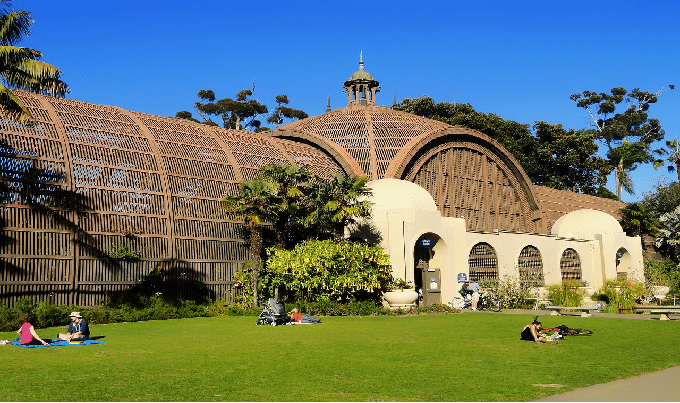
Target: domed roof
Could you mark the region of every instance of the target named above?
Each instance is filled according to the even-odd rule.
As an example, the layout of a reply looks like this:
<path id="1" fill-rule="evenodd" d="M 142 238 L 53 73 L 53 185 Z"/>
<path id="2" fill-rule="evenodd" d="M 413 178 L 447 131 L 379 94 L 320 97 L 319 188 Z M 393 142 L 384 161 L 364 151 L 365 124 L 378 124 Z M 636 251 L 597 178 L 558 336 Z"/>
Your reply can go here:
<path id="1" fill-rule="evenodd" d="M 364 69 L 363 65 L 361 65 L 359 70 L 352 74 L 352 75 L 349 80 L 349 81 L 362 80 L 372 81 L 374 80 L 370 73 L 364 70 Z"/>
<path id="2" fill-rule="evenodd" d="M 413 209 L 432 211 L 438 211 L 436 204 L 434 200 L 427 190 L 411 182 L 397 179 L 386 178 L 367 183 L 367 187 L 371 188 L 373 196 L 370 199 L 373 204 L 373 208 L 374 212 L 386 212 L 404 210 L 415 210 Z"/>
<path id="3" fill-rule="evenodd" d="M 323 146 L 325 150 L 333 149 L 348 159 L 347 163 L 353 166 L 354 174 L 366 176 L 373 180 L 384 178 L 390 165 L 397 163 L 395 156 L 411 141 L 443 130 L 451 126 L 444 123 L 384 107 L 354 105 L 328 112 L 322 115 L 292 122 L 281 127 L 270 133 L 274 136 L 289 137 L 301 137 Z"/>
<path id="4" fill-rule="evenodd" d="M 559 218 L 552 227 L 551 233 L 559 237 L 585 239 L 593 239 L 595 234 L 619 234 L 624 231 L 616 218 L 604 212 L 588 209 L 581 209 L 569 213 Z"/>

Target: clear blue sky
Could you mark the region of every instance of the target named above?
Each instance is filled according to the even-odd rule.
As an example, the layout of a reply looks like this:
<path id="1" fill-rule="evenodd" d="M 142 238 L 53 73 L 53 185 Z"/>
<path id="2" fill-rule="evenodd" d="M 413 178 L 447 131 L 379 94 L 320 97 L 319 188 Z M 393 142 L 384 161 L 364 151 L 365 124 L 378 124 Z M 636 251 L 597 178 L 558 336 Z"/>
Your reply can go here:
<path id="1" fill-rule="evenodd" d="M 680 135 L 680 22 L 680 3 L 676 0 L 504 1 L 320 1 L 235 1 L 217 0 L 167 1 L 14 0 L 14 8 L 30 11 L 35 21 L 30 37 L 20 45 L 43 51 L 46 62 L 59 66 L 72 90 L 68 98 L 164 116 L 173 116 L 178 110 L 192 110 L 199 89 L 212 89 L 218 98 L 233 97 L 239 90 L 256 86 L 254 97 L 272 108 L 275 94 L 288 94 L 291 107 L 302 109 L 312 116 L 324 113 L 329 95 L 333 110 L 347 105 L 342 85 L 358 67 L 359 51 L 363 49 L 365 67 L 382 86 L 377 98 L 378 105 L 391 105 L 394 96 L 398 100 L 428 95 L 436 101 L 470 103 L 476 110 L 530 125 L 539 119 L 577 129 L 589 126 L 587 112 L 574 105 L 568 96 L 584 90 L 603 92 L 618 86 L 655 92 L 673 83 L 679 88 L 662 94 L 649 116 L 659 118 L 670 141 Z M 636 196 L 624 194 L 624 202 L 638 200 L 656 181 L 674 179 L 664 168 L 639 167 L 633 174 Z M 606 187 L 614 189 L 612 177 Z"/>

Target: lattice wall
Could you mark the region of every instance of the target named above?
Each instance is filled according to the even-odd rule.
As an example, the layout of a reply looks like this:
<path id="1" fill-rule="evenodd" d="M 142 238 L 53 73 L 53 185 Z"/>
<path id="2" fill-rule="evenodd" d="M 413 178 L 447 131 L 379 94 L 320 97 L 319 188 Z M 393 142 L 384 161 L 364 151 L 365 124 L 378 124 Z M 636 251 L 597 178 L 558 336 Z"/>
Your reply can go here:
<path id="1" fill-rule="evenodd" d="M 498 258 L 495 249 L 490 245 L 486 243 L 477 243 L 470 251 L 468 262 L 470 279 L 476 279 L 480 280 L 485 279 L 495 279 L 499 278 L 498 269 Z"/>
<path id="2" fill-rule="evenodd" d="M 413 182 L 427 190 L 433 197 L 443 216 L 465 218 L 468 230 L 498 230 L 533 231 L 532 222 L 527 218 L 530 214 L 529 207 L 517 184 L 512 182 L 506 168 L 479 150 L 459 144 L 452 144 L 450 148 L 445 148 L 431 155 L 421 164 L 414 166 L 414 170 L 407 174 L 407 178 L 412 178 Z"/>
<path id="3" fill-rule="evenodd" d="M 1 226 L 3 231 L 0 247 L 0 302 L 12 305 L 20 297 L 51 298 L 57 303 L 73 303 L 85 306 L 100 304 L 107 294 L 135 286 L 154 271 L 161 271 L 182 289 L 173 290 L 186 297 L 192 297 L 190 283 L 201 282 L 212 298 L 231 298 L 233 275 L 248 258 L 242 223 L 221 213 L 220 200 L 236 192 L 239 182 L 253 178 L 259 168 L 271 164 L 298 164 L 326 177 L 342 171 L 332 158 L 312 146 L 272 138 L 249 132 L 230 130 L 75 101 L 48 97 L 16 91 L 38 121 L 32 125 L 19 125 L 13 122 L 0 121 Z M 123 253 L 139 253 L 141 260 L 133 262 L 112 258 Z"/>
<path id="4" fill-rule="evenodd" d="M 582 276 L 581 261 L 579 254 L 573 248 L 567 248 L 563 253 L 560 260 L 560 267 L 561 277 L 564 281 L 566 279 L 581 280 Z"/>

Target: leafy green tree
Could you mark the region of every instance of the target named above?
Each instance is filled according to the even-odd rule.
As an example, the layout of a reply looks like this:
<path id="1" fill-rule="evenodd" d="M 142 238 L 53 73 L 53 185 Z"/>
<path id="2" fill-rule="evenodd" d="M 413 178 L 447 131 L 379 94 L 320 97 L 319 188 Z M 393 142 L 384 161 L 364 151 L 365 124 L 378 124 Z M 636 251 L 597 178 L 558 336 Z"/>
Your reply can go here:
<path id="1" fill-rule="evenodd" d="M 608 148 L 607 156 L 616 176 L 616 195 L 620 200 L 622 189 L 634 195 L 633 184 L 629 174 L 641 163 L 650 163 L 655 161 L 651 145 L 664 137 L 665 132 L 661 127 L 659 120 L 647 116 L 650 105 L 658 102 L 658 97 L 665 89 L 661 90 L 656 93 L 646 92 L 636 88 L 629 92 L 621 87 L 610 89 L 610 93 L 601 93 L 586 91 L 569 96 L 577 106 L 587 110 L 591 118 L 598 137 Z M 627 106 L 622 111 L 619 107 L 624 101 Z M 667 88 L 673 89 L 672 85 Z"/>
<path id="2" fill-rule="evenodd" d="M 658 232 L 660 224 L 654 213 L 650 210 L 641 202 L 636 202 L 632 203 L 629 203 L 623 208 L 619 210 L 621 217 L 619 221 L 626 234 L 633 237 L 638 236 L 642 237 L 646 235 L 652 236 L 656 236 Z"/>
<path id="3" fill-rule="evenodd" d="M 588 194 L 597 194 L 598 189 L 606 184 L 607 176 L 611 170 L 607 161 L 595 155 L 598 150 L 592 132 L 584 130 L 565 129 L 559 124 L 550 124 L 544 121 L 537 121 L 534 126 L 535 136 L 540 145 L 534 158 L 534 164 L 544 169 L 534 172 L 533 183 L 553 188 Z"/>
<path id="4" fill-rule="evenodd" d="M 16 46 L 16 44 L 25 38 L 30 32 L 33 22 L 30 12 L 24 11 L 11 11 L 11 0 L 0 0 L 0 77 L 2 81 L 0 85 L 0 114 L 8 118 L 22 122 L 34 120 L 25 104 L 9 90 L 13 89 L 22 89 L 37 93 L 62 97 L 70 91 L 69 87 L 60 79 L 61 71 L 57 68 L 42 61 L 43 54 L 37 50 Z"/>
<path id="5" fill-rule="evenodd" d="M 670 141 L 666 140 L 666 145 L 667 149 L 663 148 L 657 151 L 658 154 L 663 155 L 668 155 L 666 161 L 670 163 L 667 167 L 668 172 L 677 172 L 678 182 L 680 182 L 680 142 L 676 137 L 676 140 Z M 657 159 L 659 160 L 654 161 L 654 167 L 657 168 L 664 165 L 664 161 L 661 159 Z"/>
<path id="6" fill-rule="evenodd" d="M 277 107 L 273 110 L 271 114 L 267 119 L 267 123 L 275 124 L 277 127 L 283 123 L 285 119 L 289 119 L 293 120 L 300 119 L 304 119 L 308 117 L 308 114 L 301 110 L 294 109 L 286 106 L 289 102 L 289 98 L 285 95 L 277 95 L 275 99 L 277 103 Z"/>
<path id="7" fill-rule="evenodd" d="M 651 210 L 656 217 L 659 217 L 664 214 L 672 212 L 680 205 L 680 183 L 675 182 L 669 185 L 659 184 L 652 190 L 644 195 L 641 202 L 650 210 Z"/>
<path id="8" fill-rule="evenodd" d="M 273 222 L 276 218 L 276 213 L 271 207 L 279 202 L 276 192 L 276 188 L 274 184 L 261 179 L 256 179 L 240 183 L 238 194 L 226 197 L 221 203 L 227 214 L 232 214 L 240 216 L 244 221 L 248 229 L 250 236 L 250 259 L 252 273 L 253 301 L 254 306 L 257 306 L 258 298 L 257 291 L 258 287 L 260 263 L 260 257 L 262 253 L 262 227 L 267 222 Z"/>
<path id="9" fill-rule="evenodd" d="M 391 278 L 391 270 L 388 257 L 379 246 L 369 246 L 365 244 L 348 241 L 336 242 L 332 240 L 307 241 L 298 245 L 292 250 L 270 248 L 268 252 L 267 269 L 263 272 L 262 285 L 263 291 L 274 296 L 277 290 L 281 290 L 294 300 L 306 300 L 312 302 L 324 300 L 329 301 L 345 302 L 365 300 L 380 300 L 380 291 L 385 290 Z"/>
<path id="10" fill-rule="evenodd" d="M 330 233 L 336 242 L 340 242 L 344 237 L 344 230 L 350 224 L 355 222 L 357 218 L 369 218 L 371 213 L 371 203 L 365 198 L 373 193 L 366 185 L 368 179 L 364 177 L 352 177 L 338 174 L 329 180 L 318 180 L 310 195 L 310 201 L 314 206 L 305 221 L 306 225 L 310 230 L 310 236 L 315 229 L 318 235 L 325 233 Z"/>
<path id="11" fill-rule="evenodd" d="M 674 211 L 664 214 L 659 219 L 663 225 L 656 240 L 655 245 L 660 252 L 677 263 L 680 263 L 680 205 Z"/>
<path id="12" fill-rule="evenodd" d="M 238 92 L 234 98 L 217 99 L 213 90 L 200 90 L 197 94 L 199 101 L 195 102 L 194 107 L 203 120 L 201 123 L 214 126 L 219 126 L 211 117 L 222 120 L 222 127 L 233 129 L 248 130 L 259 132 L 270 130 L 269 128 L 262 126 L 262 122 L 259 117 L 269 112 L 267 106 L 252 98 L 255 89 L 254 85 L 251 90 L 245 89 Z M 286 106 L 289 102 L 287 95 L 276 95 L 277 106 L 267 118 L 267 122 L 279 125 L 286 119 L 301 119 L 309 116 L 303 111 Z M 198 122 L 189 111 L 180 111 L 175 114 L 176 118 L 192 120 Z"/>

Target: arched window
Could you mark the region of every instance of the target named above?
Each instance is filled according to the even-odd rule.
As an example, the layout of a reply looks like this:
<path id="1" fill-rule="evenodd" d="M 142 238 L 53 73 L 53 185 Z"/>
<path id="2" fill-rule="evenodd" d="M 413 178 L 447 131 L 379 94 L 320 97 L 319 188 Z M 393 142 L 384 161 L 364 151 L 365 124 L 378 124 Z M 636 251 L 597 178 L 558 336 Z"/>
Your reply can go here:
<path id="1" fill-rule="evenodd" d="M 469 264 L 469 269 L 470 279 L 476 278 L 480 280 L 485 279 L 498 279 L 498 261 L 495 249 L 490 245 L 486 243 L 478 243 L 471 249 L 468 262 Z"/>
<path id="2" fill-rule="evenodd" d="M 535 247 L 530 245 L 523 248 L 518 259 L 518 264 L 520 280 L 523 282 L 543 282 L 543 266 L 541 254 L 539 250 Z"/>
<path id="3" fill-rule="evenodd" d="M 561 257 L 560 262 L 560 266 L 561 276 L 563 280 L 568 279 L 581 280 L 581 276 L 582 274 L 580 257 L 578 253 L 573 249 L 569 248 L 564 251 Z"/>

